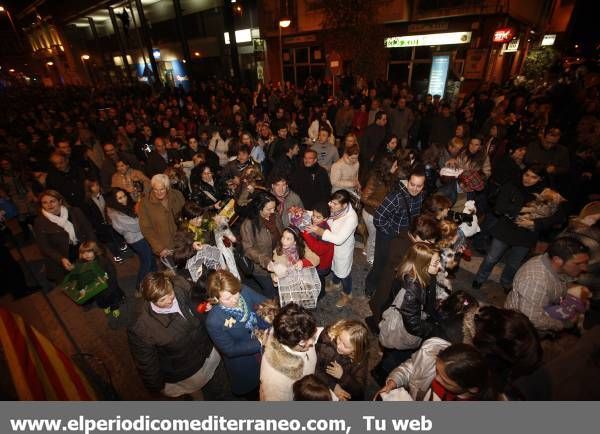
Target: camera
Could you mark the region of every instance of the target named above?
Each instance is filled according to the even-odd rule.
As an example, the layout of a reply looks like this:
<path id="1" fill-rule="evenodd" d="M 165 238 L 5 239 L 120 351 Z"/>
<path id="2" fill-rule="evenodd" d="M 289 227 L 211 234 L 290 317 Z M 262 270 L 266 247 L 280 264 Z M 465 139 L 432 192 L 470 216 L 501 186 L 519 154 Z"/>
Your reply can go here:
<path id="1" fill-rule="evenodd" d="M 473 216 L 474 215 L 450 210 L 448 212 L 447 218 L 459 224 L 464 223 L 471 224 L 473 221 Z"/>

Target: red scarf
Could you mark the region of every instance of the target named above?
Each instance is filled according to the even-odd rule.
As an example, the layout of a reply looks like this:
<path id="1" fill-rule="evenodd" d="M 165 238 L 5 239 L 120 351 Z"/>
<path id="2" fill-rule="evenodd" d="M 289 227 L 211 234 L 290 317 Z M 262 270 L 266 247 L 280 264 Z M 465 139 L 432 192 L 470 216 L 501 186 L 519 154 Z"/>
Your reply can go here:
<path id="1" fill-rule="evenodd" d="M 449 391 L 441 384 L 435 378 L 431 384 L 432 394 L 429 400 L 433 400 L 433 394 L 437 395 L 441 401 L 468 401 L 472 399 L 468 398 L 462 398 L 454 393 Z"/>

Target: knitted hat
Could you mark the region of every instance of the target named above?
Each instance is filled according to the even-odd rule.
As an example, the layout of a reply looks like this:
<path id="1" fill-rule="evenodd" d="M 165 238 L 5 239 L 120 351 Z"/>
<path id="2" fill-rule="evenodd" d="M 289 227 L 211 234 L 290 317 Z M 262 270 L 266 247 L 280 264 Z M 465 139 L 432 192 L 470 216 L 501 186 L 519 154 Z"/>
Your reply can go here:
<path id="1" fill-rule="evenodd" d="M 600 214 L 600 201 L 593 201 L 584 206 L 579 215 L 579 219 L 583 219 L 591 215 Z"/>
<path id="2" fill-rule="evenodd" d="M 484 189 L 484 183 L 478 171 L 474 170 L 466 170 L 459 175 L 458 178 L 459 183 L 461 183 L 463 187 L 466 192 L 481 191 Z"/>

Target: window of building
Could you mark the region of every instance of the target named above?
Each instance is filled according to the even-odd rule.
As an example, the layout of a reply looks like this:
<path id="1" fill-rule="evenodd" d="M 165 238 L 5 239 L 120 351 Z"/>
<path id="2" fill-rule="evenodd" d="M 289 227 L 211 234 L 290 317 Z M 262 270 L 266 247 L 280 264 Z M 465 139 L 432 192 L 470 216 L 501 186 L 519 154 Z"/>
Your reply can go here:
<path id="1" fill-rule="evenodd" d="M 324 50 L 319 46 L 311 46 L 307 47 L 283 48 L 284 80 L 289 81 L 298 86 L 303 86 L 307 78 L 311 76 L 314 78 L 324 78 L 326 63 Z"/>

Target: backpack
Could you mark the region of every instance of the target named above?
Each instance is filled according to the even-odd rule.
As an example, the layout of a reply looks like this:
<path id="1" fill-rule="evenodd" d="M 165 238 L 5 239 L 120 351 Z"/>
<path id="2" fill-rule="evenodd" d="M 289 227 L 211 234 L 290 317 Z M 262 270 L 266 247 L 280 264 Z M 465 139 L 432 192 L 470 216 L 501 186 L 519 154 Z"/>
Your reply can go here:
<path id="1" fill-rule="evenodd" d="M 379 340 L 382 346 L 386 348 L 401 350 L 416 349 L 421 345 L 422 338 L 409 334 L 405 329 L 400 309 L 406 292 L 405 288 L 401 288 L 390 307 L 385 310 L 382 315 L 382 319 L 379 324 L 380 333 Z M 422 316 L 427 314 L 422 312 Z"/>

